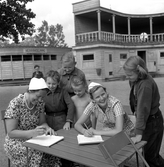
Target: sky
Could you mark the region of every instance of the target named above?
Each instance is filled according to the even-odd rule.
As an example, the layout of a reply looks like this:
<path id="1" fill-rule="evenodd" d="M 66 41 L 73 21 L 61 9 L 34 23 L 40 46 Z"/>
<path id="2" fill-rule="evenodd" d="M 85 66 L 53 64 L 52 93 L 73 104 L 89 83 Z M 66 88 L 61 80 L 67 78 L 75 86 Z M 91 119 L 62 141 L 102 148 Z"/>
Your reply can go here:
<path id="1" fill-rule="evenodd" d="M 37 28 L 41 26 L 42 25 L 42 21 L 46 20 L 47 21 L 49 25 L 53 25 L 60 24 L 63 26 L 63 32 L 65 36 L 65 41 L 69 47 L 71 47 L 75 45 L 74 26 L 74 21 L 73 6 L 72 4 L 77 2 L 81 2 L 83 0 L 35 0 L 32 2 L 28 3 L 27 8 L 31 8 L 32 10 L 36 15 L 35 19 L 32 19 L 33 24 L 35 24 L 35 28 Z M 164 13 L 164 0 L 100 0 L 100 2 L 101 6 L 107 8 L 120 12 L 130 14 L 145 14 L 160 13 Z"/>

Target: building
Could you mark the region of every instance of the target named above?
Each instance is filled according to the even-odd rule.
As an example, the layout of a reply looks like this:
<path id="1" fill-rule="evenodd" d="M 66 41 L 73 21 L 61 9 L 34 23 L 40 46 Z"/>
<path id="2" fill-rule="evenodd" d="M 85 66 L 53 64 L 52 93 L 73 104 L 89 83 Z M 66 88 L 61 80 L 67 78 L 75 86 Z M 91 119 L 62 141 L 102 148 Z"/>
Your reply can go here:
<path id="1" fill-rule="evenodd" d="M 61 67 L 61 58 L 64 53 L 72 50 L 72 48 L 68 48 L 42 47 L 32 47 L 26 46 L 28 47 L 23 46 L 20 46 L 16 47 L 4 47 L 0 48 L 0 80 L 9 80 L 24 79 L 28 79 L 32 77 L 32 73 L 34 72 L 34 65 L 36 65 L 36 64 L 40 66 L 40 71 L 42 71 L 44 75 L 50 70 L 56 70 Z"/>
<path id="2" fill-rule="evenodd" d="M 134 55 L 138 55 L 145 60 L 148 68 L 149 72 L 161 74 L 164 73 L 164 13 L 152 14 L 146 14 L 142 15 L 130 14 L 121 13 L 113 10 L 102 7 L 99 0 L 87 0 L 79 2 L 73 4 L 73 8 L 75 28 L 75 45 L 73 49 L 76 53 L 77 66 L 85 72 L 87 79 L 106 79 L 114 77 L 119 77 L 125 74 L 122 67 L 128 57 Z"/>

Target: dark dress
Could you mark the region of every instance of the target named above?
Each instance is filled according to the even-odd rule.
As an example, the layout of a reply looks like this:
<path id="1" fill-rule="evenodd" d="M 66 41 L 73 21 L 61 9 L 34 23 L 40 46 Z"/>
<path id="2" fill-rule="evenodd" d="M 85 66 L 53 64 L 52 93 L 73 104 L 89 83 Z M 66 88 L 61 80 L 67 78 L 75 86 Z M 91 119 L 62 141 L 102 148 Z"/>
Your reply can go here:
<path id="1" fill-rule="evenodd" d="M 40 71 L 36 72 L 34 72 L 32 76 L 33 79 L 34 77 L 37 78 L 43 78 L 44 77 L 42 72 Z"/>

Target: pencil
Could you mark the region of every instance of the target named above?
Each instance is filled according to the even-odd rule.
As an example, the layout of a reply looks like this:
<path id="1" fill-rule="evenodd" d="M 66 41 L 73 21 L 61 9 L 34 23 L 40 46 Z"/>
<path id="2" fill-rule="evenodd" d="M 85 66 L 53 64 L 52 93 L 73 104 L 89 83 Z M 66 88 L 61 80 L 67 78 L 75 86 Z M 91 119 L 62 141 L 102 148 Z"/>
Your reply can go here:
<path id="1" fill-rule="evenodd" d="M 86 124 L 84 122 L 84 125 L 88 131 L 88 128 Z"/>

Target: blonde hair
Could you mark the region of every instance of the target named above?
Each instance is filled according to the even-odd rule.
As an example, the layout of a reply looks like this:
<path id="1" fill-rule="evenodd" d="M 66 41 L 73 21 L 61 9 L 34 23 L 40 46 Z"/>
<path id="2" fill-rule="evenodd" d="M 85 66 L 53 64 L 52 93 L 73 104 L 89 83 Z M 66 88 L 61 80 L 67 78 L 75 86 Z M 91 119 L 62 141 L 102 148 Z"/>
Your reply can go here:
<path id="1" fill-rule="evenodd" d="M 72 51 L 71 51 L 69 52 L 68 52 L 63 55 L 61 60 L 63 61 L 61 62 L 74 62 L 75 64 L 75 59 L 74 55 Z"/>
<path id="2" fill-rule="evenodd" d="M 88 90 L 88 85 L 86 79 L 84 75 L 80 75 L 78 76 L 72 76 L 71 79 L 71 85 L 76 86 L 74 87 L 79 86 L 81 85 L 85 87 L 86 91 Z"/>
<path id="3" fill-rule="evenodd" d="M 147 77 L 148 73 L 148 72 L 145 62 L 141 57 L 137 56 L 130 56 L 126 61 L 124 65 L 123 64 L 123 69 L 126 71 L 132 71 L 136 73 L 137 75 L 138 73 L 138 78 L 141 79 L 145 79 Z"/>

